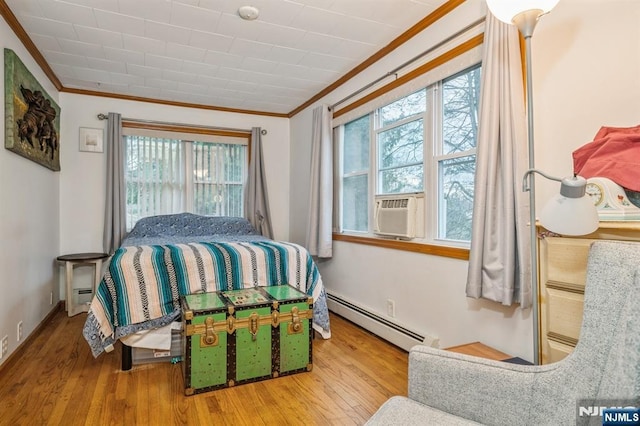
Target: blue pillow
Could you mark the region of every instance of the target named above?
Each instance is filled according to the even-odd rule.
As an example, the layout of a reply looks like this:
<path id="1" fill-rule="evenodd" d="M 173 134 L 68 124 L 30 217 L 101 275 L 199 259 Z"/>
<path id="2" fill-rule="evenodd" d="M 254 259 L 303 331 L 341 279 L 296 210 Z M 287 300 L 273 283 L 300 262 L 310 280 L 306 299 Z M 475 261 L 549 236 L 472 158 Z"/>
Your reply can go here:
<path id="1" fill-rule="evenodd" d="M 260 235 L 257 231 L 247 219 L 239 217 L 219 216 L 206 216 L 189 213 L 174 214 L 153 216 L 140 219 L 128 235 L 126 239 L 135 238 L 168 237 L 187 237 L 210 236 L 241 235 Z"/>

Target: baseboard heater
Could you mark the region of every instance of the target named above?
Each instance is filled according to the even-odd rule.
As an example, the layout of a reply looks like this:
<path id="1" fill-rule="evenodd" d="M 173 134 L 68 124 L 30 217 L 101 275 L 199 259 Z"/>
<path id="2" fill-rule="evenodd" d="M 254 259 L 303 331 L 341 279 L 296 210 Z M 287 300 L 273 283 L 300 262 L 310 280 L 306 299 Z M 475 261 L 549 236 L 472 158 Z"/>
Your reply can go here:
<path id="1" fill-rule="evenodd" d="M 417 344 L 423 344 L 434 347 L 438 347 L 438 338 L 430 336 L 426 336 L 404 327 L 368 310 L 361 306 L 340 296 L 327 292 L 327 303 L 329 310 L 343 317 L 401 348 L 407 351 Z"/>

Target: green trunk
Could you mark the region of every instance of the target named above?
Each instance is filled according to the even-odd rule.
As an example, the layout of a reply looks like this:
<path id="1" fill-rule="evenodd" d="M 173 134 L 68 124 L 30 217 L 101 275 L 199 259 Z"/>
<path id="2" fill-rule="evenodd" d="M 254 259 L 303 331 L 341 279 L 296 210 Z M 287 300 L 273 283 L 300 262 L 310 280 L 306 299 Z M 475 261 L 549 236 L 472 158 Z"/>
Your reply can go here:
<path id="1" fill-rule="evenodd" d="M 301 321 L 303 326 L 303 332 L 298 334 L 288 334 L 288 324 L 280 324 L 280 374 L 290 371 L 306 368 L 310 361 L 309 351 L 310 347 L 309 343 L 310 339 L 309 334 L 309 320 L 305 319 Z M 293 304 L 281 305 L 280 310 L 281 313 L 291 312 L 293 307 L 297 307 L 301 311 L 308 309 L 307 303 L 297 303 Z"/>
<path id="2" fill-rule="evenodd" d="M 201 347 L 200 335 L 195 335 L 191 337 L 191 386 L 195 388 L 201 388 L 219 385 L 227 382 L 227 332 L 218 332 L 218 345 L 211 347 Z M 226 313 L 222 312 L 217 314 L 211 315 L 215 321 L 220 321 L 224 322 L 226 318 Z M 193 319 L 192 324 L 204 324 L 206 316 L 200 316 Z"/>
<path id="3" fill-rule="evenodd" d="M 310 365 L 311 361 L 310 353 L 311 349 L 310 340 L 310 333 L 311 329 L 308 318 L 301 320 L 303 333 L 295 334 L 290 334 L 288 330 L 289 323 L 281 323 L 279 326 L 280 344 L 279 349 L 280 357 L 279 374 L 281 375 L 290 371 L 305 369 Z M 311 309 L 307 301 L 307 295 L 297 290 L 291 286 L 272 286 L 263 288 L 267 293 L 280 302 L 279 311 L 281 314 L 290 313 L 295 306 L 301 312 Z M 290 303 L 293 301 L 300 301 L 296 303 Z M 304 298 L 304 302 L 299 300 Z"/>
<path id="4" fill-rule="evenodd" d="M 185 382 L 185 394 L 188 395 L 310 370 L 312 366 L 311 324 L 312 312 L 311 299 L 305 294 L 288 285 L 261 287 L 182 296 L 181 302 L 183 313 L 183 367 Z"/>
<path id="5" fill-rule="evenodd" d="M 236 380 L 239 381 L 271 375 L 271 324 L 269 323 L 263 325 L 259 325 L 255 338 L 247 328 L 236 330 Z M 261 316 L 270 314 L 272 309 L 268 307 L 259 309 L 249 309 L 236 312 L 236 318 L 240 319 L 249 317 L 254 312 Z"/>

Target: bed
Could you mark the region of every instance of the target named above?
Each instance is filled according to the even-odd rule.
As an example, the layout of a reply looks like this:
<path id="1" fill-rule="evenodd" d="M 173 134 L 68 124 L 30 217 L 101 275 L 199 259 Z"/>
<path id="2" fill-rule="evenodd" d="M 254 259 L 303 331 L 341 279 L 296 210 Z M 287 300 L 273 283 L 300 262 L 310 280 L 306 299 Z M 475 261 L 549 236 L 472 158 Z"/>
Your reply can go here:
<path id="1" fill-rule="evenodd" d="M 156 216 L 140 219 L 113 255 L 92 300 L 83 331 L 94 357 L 112 350 L 116 340 L 133 334 L 168 326 L 180 317 L 180 295 L 270 285 L 289 284 L 313 297 L 313 327 L 323 339 L 331 336 L 325 290 L 318 269 L 308 251 L 301 246 L 290 242 L 273 241 L 258 234 L 254 227 L 244 218 L 203 216 L 187 213 Z M 130 368 L 130 348 L 124 346 L 128 352 L 123 351 L 123 369 Z"/>

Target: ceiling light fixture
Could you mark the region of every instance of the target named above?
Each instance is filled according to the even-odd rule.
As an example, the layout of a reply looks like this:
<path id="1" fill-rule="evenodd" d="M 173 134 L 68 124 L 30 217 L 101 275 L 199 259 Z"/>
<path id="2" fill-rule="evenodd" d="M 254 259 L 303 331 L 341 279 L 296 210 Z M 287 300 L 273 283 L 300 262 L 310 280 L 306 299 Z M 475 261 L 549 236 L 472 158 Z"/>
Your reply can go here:
<path id="1" fill-rule="evenodd" d="M 257 19 L 259 15 L 259 11 L 256 7 L 252 6 L 243 6 L 238 9 L 238 14 L 242 19 L 251 21 Z"/>

